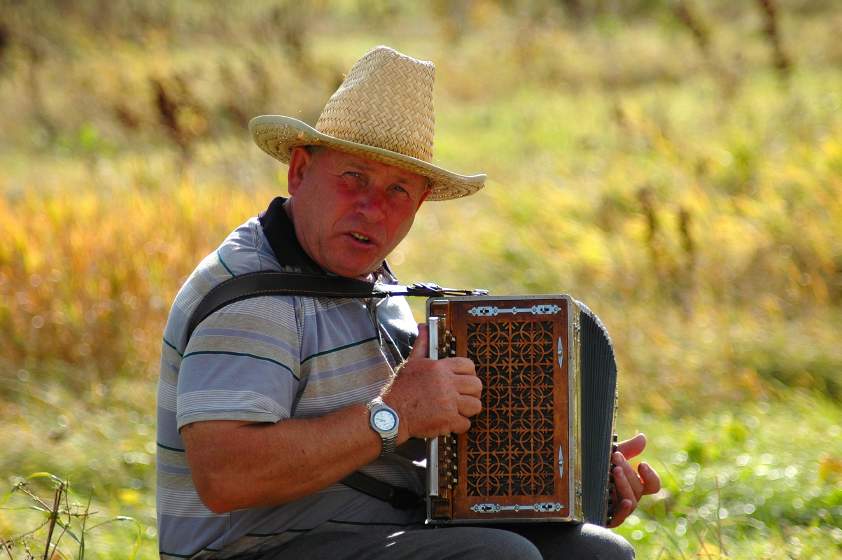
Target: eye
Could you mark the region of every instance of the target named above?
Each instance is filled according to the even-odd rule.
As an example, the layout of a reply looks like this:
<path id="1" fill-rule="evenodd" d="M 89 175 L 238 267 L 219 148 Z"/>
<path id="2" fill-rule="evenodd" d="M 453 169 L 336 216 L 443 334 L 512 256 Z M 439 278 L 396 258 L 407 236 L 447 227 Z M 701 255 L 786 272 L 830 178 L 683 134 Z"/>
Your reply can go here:
<path id="1" fill-rule="evenodd" d="M 367 186 L 368 179 L 366 175 L 360 171 L 350 170 L 346 170 L 341 175 L 342 178 L 346 185 L 353 188 L 363 188 Z"/>
<path id="2" fill-rule="evenodd" d="M 390 192 L 395 195 L 408 198 L 410 197 L 410 193 L 403 185 L 399 184 L 393 184 L 390 188 Z"/>

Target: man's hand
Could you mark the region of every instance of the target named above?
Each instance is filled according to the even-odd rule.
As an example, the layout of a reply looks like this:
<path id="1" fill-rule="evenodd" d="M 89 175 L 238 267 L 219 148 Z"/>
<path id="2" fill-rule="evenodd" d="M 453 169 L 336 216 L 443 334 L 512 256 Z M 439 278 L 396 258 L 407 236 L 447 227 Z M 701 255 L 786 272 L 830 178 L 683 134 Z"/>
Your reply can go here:
<path id="1" fill-rule="evenodd" d="M 384 396 L 385 402 L 397 410 L 400 417 L 399 443 L 410 437 L 420 438 L 441 436 L 450 433 L 462 433 L 468 430 L 471 424 L 468 418 L 479 413 L 482 407 L 480 398 L 483 384 L 476 375 L 473 362 L 466 358 L 458 357 L 433 360 L 427 358 L 428 348 L 428 334 L 426 325 L 420 324 L 418 337 L 410 355 L 400 370 L 398 375 Z"/>
<path id="2" fill-rule="evenodd" d="M 661 487 L 660 479 L 656 472 L 645 462 L 641 462 L 636 473 L 628 460 L 638 455 L 645 449 L 646 441 L 644 434 L 638 434 L 637 436 L 619 443 L 617 452 L 612 455 L 613 471 L 615 486 L 615 491 L 612 497 L 615 507 L 613 517 L 608 527 L 618 527 L 635 510 L 641 497 L 644 495 L 657 493 Z"/>

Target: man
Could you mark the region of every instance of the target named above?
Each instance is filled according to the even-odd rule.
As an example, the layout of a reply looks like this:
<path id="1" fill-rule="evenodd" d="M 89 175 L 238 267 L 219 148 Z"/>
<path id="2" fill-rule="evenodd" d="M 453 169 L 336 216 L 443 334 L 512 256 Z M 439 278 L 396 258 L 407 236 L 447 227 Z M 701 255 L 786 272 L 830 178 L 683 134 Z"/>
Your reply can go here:
<path id="1" fill-rule="evenodd" d="M 288 166 L 289 199 L 276 199 L 263 214 L 238 228 L 198 266 L 177 295 L 165 330 L 158 404 L 158 513 L 161 558 L 210 557 L 273 558 L 524 558 L 629 557 L 630 546 L 607 529 L 590 526 L 426 529 L 421 507 L 399 508 L 339 481 L 357 470 L 385 484 L 421 494 L 424 488 L 404 444 L 409 440 L 467 431 L 471 417 L 480 411 L 482 386 L 469 359 L 427 360 L 424 326 L 418 331 L 404 299 L 370 300 L 265 295 L 232 303 L 207 317 L 188 338 L 186 324 L 193 309 L 212 287 L 231 277 L 265 269 L 317 273 L 395 283 L 384 259 L 408 232 L 424 200 L 444 200 L 472 194 L 484 186 L 484 175 L 462 176 L 433 166 L 432 65 L 379 46 L 358 61 L 326 106 L 315 128 L 289 117 L 260 116 L 249 124 L 257 144 Z M 632 511 L 641 495 L 659 490 L 658 476 L 644 464 L 636 474 L 621 453 L 616 453 L 615 475 L 621 500 L 615 520 L 619 523 Z M 628 457 L 640 453 L 646 441 L 641 436 L 621 445 Z M 379 413 L 398 421 L 389 427 L 372 421 Z M 407 352 L 417 332 L 419 341 Z"/>

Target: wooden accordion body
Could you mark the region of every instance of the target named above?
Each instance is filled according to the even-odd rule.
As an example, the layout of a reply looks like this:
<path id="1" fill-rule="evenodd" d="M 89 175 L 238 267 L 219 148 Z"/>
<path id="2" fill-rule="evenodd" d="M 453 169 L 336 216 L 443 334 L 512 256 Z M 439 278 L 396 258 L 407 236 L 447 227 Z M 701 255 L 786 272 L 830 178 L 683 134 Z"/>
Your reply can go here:
<path id="1" fill-rule="evenodd" d="M 472 428 L 464 434 L 435 438 L 428 441 L 427 466 L 427 524 L 547 522 L 588 522 L 605 525 L 610 517 L 610 462 L 616 406 L 616 366 L 610 339 L 596 316 L 583 305 L 567 295 L 498 297 L 480 296 L 429 298 L 427 305 L 431 359 L 459 356 L 471 358 L 483 383 L 483 411 L 472 419 Z"/>

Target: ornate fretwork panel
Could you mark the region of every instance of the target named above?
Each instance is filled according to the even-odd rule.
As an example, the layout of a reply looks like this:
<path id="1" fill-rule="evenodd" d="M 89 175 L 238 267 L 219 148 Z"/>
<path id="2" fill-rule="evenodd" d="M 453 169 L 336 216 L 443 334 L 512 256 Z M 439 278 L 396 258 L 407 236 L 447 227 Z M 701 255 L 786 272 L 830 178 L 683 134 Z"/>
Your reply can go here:
<path id="1" fill-rule="evenodd" d="M 549 321 L 513 321 L 504 322 L 476 322 L 467 324 L 467 356 L 474 361 L 478 375 L 483 383 L 483 411 L 472 419 L 472 428 L 467 435 L 467 490 L 469 496 L 510 496 L 514 495 L 537 496 L 552 494 L 555 463 L 553 451 L 553 374 L 554 366 L 553 323 Z"/>

